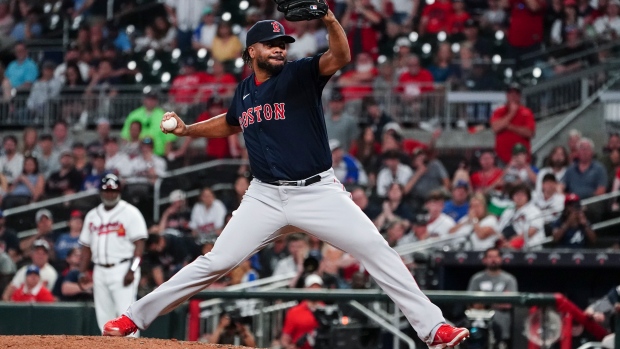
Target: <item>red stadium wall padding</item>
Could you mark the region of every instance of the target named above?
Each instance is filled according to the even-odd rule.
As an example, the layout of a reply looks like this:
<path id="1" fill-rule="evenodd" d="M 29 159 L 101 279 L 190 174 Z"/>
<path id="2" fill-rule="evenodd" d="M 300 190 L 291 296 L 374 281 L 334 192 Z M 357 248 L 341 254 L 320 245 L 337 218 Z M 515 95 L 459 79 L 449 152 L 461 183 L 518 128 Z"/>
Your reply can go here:
<path id="1" fill-rule="evenodd" d="M 200 334 L 200 308 L 199 306 L 200 300 L 192 300 L 189 302 L 188 317 L 188 341 L 198 341 Z"/>

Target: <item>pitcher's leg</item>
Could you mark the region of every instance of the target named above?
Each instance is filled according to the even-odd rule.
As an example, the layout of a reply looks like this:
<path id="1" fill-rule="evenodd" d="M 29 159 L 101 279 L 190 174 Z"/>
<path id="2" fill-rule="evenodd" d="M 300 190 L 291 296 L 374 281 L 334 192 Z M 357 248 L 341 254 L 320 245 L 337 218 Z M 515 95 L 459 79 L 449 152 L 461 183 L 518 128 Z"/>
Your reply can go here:
<path id="1" fill-rule="evenodd" d="M 388 244 L 378 231 L 374 225 L 354 203 L 346 192 L 335 193 L 326 190 L 323 195 L 313 195 L 316 199 L 304 205 L 305 200 L 288 206 L 286 212 L 292 224 L 310 233 L 332 245 L 347 252 L 360 261 L 380 286 L 396 304 L 401 310 L 410 322 L 420 338 L 426 341 L 432 340 L 436 328 L 445 321 L 440 309 L 427 298 L 419 288 L 413 277 L 402 261 L 400 257 Z"/>
<path id="2" fill-rule="evenodd" d="M 276 237 L 276 233 L 281 227 L 286 225 L 285 217 L 281 210 L 246 195 L 239 208 L 235 213 L 216 242 L 211 252 L 198 258 L 175 274 L 172 278 L 161 285 L 152 292 L 131 305 L 125 314 L 141 329 L 146 329 L 158 315 L 169 312 L 195 294 L 202 290 L 227 273 L 264 246 Z"/>

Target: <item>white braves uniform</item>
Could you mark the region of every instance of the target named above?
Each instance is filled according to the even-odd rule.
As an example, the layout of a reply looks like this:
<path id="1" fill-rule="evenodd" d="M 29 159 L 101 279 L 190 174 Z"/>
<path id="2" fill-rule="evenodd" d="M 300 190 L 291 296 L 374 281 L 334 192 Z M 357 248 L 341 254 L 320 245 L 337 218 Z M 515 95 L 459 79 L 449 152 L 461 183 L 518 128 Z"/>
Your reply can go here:
<path id="1" fill-rule="evenodd" d="M 101 330 L 107 321 L 121 315 L 130 304 L 135 301 L 140 277 L 139 268 L 134 274 L 134 282 L 127 286 L 123 285 L 124 278 L 130 267 L 135 248 L 134 242 L 148 237 L 146 222 L 138 209 L 122 199 L 112 210 L 106 210 L 102 204 L 89 211 L 85 218 L 83 228 L 79 238 L 79 243 L 90 248 L 92 252 L 92 260 L 95 265 L 93 273 L 93 286 L 95 310 L 98 324 Z"/>

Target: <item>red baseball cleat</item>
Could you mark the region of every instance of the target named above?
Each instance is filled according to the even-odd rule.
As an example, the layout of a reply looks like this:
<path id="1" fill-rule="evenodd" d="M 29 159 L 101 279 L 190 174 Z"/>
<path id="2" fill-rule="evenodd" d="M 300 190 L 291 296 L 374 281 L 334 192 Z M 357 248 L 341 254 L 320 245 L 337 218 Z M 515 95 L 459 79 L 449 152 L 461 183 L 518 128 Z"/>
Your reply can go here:
<path id="1" fill-rule="evenodd" d="M 102 336 L 113 336 L 124 337 L 134 333 L 139 329 L 132 320 L 126 316 L 123 315 L 115 319 L 108 321 L 104 326 Z"/>
<path id="2" fill-rule="evenodd" d="M 465 328 L 457 328 L 447 324 L 442 324 L 438 329 L 432 343 L 428 345 L 430 349 L 436 349 L 453 348 L 462 342 L 469 337 L 469 331 Z"/>

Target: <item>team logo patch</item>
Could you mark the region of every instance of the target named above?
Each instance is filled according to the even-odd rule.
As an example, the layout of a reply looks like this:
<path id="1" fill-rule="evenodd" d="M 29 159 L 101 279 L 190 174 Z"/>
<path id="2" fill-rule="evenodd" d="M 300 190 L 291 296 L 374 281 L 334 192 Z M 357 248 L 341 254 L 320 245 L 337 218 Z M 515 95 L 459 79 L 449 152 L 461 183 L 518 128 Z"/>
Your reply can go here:
<path id="1" fill-rule="evenodd" d="M 276 22 L 272 22 L 273 30 L 273 32 L 281 32 L 281 30 L 280 25 Z"/>

